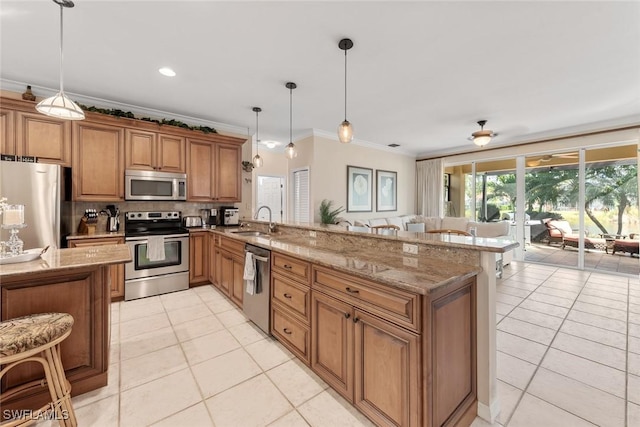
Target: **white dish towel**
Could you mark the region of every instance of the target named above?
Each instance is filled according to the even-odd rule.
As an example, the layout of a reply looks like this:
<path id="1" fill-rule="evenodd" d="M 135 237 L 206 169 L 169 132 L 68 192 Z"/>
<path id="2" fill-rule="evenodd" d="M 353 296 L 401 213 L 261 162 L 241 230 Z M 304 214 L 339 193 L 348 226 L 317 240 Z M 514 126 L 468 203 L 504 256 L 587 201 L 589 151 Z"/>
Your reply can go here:
<path id="1" fill-rule="evenodd" d="M 164 236 L 148 236 L 147 241 L 147 258 L 152 262 L 165 260 L 166 257 L 165 252 L 165 241 Z"/>
<path id="2" fill-rule="evenodd" d="M 250 295 L 254 295 L 256 290 L 256 285 L 255 276 L 256 270 L 255 259 L 251 252 L 246 252 L 245 258 L 243 278 L 245 281 L 246 292 Z"/>

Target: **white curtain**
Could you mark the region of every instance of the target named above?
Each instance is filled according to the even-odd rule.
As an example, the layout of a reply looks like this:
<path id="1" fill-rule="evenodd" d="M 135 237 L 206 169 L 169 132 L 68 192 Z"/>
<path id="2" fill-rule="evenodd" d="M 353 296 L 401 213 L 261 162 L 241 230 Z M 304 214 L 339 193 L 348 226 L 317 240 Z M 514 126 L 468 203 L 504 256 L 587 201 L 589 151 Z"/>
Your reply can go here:
<path id="1" fill-rule="evenodd" d="M 444 172 L 443 159 L 435 159 L 416 162 L 416 177 L 417 181 L 416 186 L 417 195 L 416 200 L 416 210 L 418 214 L 426 216 L 439 217 L 443 217 L 443 198 Z"/>

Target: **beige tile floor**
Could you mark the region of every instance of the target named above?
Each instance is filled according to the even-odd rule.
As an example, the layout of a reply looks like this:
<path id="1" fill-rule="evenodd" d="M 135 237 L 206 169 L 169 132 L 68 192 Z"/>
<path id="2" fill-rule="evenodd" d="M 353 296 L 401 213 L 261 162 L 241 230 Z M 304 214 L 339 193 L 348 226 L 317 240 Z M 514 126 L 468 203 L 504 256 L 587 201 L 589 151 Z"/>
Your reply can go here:
<path id="1" fill-rule="evenodd" d="M 227 299 L 209 285 L 181 292 L 133 301 L 112 304 L 112 350 L 108 387 L 73 398 L 80 426 L 217 426 L 367 426 L 371 424 L 277 342 L 252 325 Z M 531 264 L 513 263 L 498 283 L 497 302 L 498 392 L 503 410 L 494 426 L 640 426 L 640 283 L 639 279 Z M 488 426 L 479 417 L 474 423 L 475 427 Z"/>

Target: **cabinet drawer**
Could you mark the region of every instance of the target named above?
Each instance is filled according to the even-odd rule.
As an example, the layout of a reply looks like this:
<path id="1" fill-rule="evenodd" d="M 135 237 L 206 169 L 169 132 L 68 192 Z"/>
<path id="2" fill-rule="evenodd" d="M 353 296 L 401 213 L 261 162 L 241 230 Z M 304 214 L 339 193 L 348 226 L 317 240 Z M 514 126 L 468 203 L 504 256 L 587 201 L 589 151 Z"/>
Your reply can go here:
<path id="1" fill-rule="evenodd" d="M 273 270 L 291 277 L 302 280 L 302 281 L 309 284 L 310 272 L 310 263 L 290 257 L 277 253 L 272 253 L 272 266 Z"/>
<path id="2" fill-rule="evenodd" d="M 219 244 L 221 248 L 239 255 L 244 256 L 244 251 L 245 243 L 241 241 L 235 240 L 230 238 L 220 237 Z"/>
<path id="3" fill-rule="evenodd" d="M 304 286 L 275 273 L 272 277 L 273 288 L 272 289 L 272 298 L 298 314 L 308 323 L 309 319 L 310 295 L 310 290 L 308 286 Z"/>
<path id="4" fill-rule="evenodd" d="M 302 361 L 308 365 L 310 364 L 310 337 L 309 328 L 301 323 L 295 320 L 283 310 L 276 306 L 272 306 L 272 333 L 282 344 L 299 357 Z"/>
<path id="5" fill-rule="evenodd" d="M 313 282 L 312 286 L 338 298 L 346 301 L 371 313 L 376 314 L 395 323 L 419 332 L 419 295 L 367 281 L 328 269 L 320 267 L 314 267 L 313 274 Z"/>

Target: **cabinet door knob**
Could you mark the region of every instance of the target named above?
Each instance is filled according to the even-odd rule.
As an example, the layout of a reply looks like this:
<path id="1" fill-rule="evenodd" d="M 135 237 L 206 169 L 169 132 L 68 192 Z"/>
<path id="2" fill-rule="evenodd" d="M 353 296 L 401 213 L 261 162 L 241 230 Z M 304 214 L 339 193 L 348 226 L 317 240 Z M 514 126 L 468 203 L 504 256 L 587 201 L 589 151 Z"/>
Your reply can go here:
<path id="1" fill-rule="evenodd" d="M 353 320 L 354 323 L 357 323 L 360 319 L 358 317 L 354 317 Z"/>
<path id="2" fill-rule="evenodd" d="M 351 289 L 350 287 L 346 287 L 346 291 L 350 293 L 357 294 L 359 293 L 359 290 L 355 289 Z"/>
<path id="3" fill-rule="evenodd" d="M 286 269 L 292 269 L 292 266 L 287 264 L 285 264 L 282 266 Z"/>
<path id="4" fill-rule="evenodd" d="M 282 295 L 284 296 L 284 297 L 288 299 L 291 299 L 292 297 L 290 294 L 286 293 Z"/>
<path id="5" fill-rule="evenodd" d="M 284 328 L 283 331 L 284 333 L 289 335 L 293 333 L 287 328 Z"/>
<path id="6" fill-rule="evenodd" d="M 345 313 L 344 315 L 347 320 L 350 316 L 350 313 Z"/>

